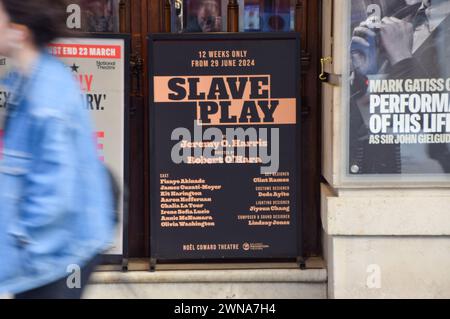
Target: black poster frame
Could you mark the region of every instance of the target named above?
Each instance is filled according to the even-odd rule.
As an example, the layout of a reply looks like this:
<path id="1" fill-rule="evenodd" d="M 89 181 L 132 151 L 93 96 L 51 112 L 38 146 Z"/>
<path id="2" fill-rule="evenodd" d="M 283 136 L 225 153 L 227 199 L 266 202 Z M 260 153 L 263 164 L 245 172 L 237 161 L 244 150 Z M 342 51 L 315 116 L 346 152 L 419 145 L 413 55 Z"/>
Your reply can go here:
<path id="1" fill-rule="evenodd" d="M 296 32 L 260 32 L 256 33 L 187 33 L 181 34 L 159 33 L 148 34 L 148 56 L 149 102 L 149 157 L 150 173 L 149 184 L 150 200 L 148 205 L 149 215 L 150 243 L 149 247 L 150 265 L 150 270 L 154 271 L 157 264 L 212 264 L 243 263 L 296 262 L 300 267 L 304 267 L 304 259 L 302 246 L 303 240 L 303 233 L 302 229 L 303 219 L 303 207 L 302 203 L 303 199 L 301 188 L 302 183 L 301 168 L 302 145 L 301 138 L 301 107 L 302 103 L 301 98 L 301 47 L 300 34 Z M 296 41 L 296 63 L 291 67 L 295 68 L 295 78 L 296 83 L 295 87 L 296 103 L 296 146 L 295 155 L 297 159 L 295 166 L 296 176 L 294 177 L 296 189 L 295 193 L 297 212 L 296 210 L 297 222 L 296 228 L 297 236 L 297 255 L 286 258 L 257 258 L 253 257 L 239 258 L 206 258 L 202 259 L 170 258 L 159 258 L 155 254 L 153 248 L 158 240 L 152 230 L 152 224 L 154 220 L 155 211 L 158 211 L 159 207 L 155 207 L 159 191 L 157 173 L 155 163 L 152 159 L 154 155 L 157 151 L 153 137 L 155 134 L 155 124 L 157 120 L 155 116 L 154 99 L 154 83 L 153 79 L 155 70 L 154 47 L 156 42 L 179 41 L 211 41 L 234 40 L 238 41 L 257 40 L 290 40 Z"/>

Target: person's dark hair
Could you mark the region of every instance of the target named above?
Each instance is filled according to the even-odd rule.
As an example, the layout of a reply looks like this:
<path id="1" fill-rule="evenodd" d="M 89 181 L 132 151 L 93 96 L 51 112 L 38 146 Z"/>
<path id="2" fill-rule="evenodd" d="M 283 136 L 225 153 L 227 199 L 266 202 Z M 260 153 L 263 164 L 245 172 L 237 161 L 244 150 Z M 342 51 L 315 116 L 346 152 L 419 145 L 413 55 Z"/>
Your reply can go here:
<path id="1" fill-rule="evenodd" d="M 66 7 L 67 3 L 66 0 L 0 0 L 12 23 L 23 25 L 29 28 L 33 36 L 35 45 L 41 48 L 45 46 L 55 39 L 64 35 L 65 33 Z"/>

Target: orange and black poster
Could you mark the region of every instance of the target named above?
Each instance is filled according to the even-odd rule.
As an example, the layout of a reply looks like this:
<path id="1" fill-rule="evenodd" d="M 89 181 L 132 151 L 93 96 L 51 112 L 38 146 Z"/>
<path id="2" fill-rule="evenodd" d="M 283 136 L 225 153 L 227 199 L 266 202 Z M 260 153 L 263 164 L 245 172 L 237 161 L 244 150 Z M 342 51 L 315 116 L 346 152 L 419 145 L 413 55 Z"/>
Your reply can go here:
<path id="1" fill-rule="evenodd" d="M 149 36 L 150 108 L 150 154 L 151 232 L 150 255 L 153 260 L 201 260 L 282 259 L 300 257 L 299 171 L 300 159 L 299 134 L 300 116 L 299 81 L 300 62 L 299 37 L 296 33 L 274 34 L 227 34 L 153 35 Z"/>

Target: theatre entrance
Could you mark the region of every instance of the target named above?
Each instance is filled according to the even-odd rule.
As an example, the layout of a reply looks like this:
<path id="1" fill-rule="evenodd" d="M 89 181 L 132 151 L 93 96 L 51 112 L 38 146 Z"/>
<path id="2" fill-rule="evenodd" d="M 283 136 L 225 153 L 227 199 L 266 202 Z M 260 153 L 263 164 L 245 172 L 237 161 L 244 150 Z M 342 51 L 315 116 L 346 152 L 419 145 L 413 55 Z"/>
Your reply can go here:
<path id="1" fill-rule="evenodd" d="M 130 36 L 131 50 L 130 54 L 129 91 L 130 97 L 128 126 L 129 154 L 128 216 L 126 236 L 126 254 L 128 258 L 149 258 L 151 232 L 150 221 L 150 213 L 151 199 L 149 185 L 151 177 L 150 167 L 149 130 L 150 130 L 148 48 L 147 37 L 149 33 L 179 33 L 180 37 L 187 36 L 191 33 L 209 33 L 235 31 L 244 33 L 265 32 L 280 32 L 299 31 L 301 35 L 301 57 L 298 65 L 301 69 L 301 135 L 302 151 L 298 176 L 301 186 L 297 196 L 302 238 L 300 243 L 304 257 L 321 256 L 320 195 L 321 166 L 320 141 L 321 124 L 320 103 L 320 85 L 319 78 L 321 50 L 321 27 L 320 15 L 321 0 L 315 0 L 184 0 L 73 0 L 68 9 L 68 27 L 78 32 L 107 33 L 124 33 Z"/>

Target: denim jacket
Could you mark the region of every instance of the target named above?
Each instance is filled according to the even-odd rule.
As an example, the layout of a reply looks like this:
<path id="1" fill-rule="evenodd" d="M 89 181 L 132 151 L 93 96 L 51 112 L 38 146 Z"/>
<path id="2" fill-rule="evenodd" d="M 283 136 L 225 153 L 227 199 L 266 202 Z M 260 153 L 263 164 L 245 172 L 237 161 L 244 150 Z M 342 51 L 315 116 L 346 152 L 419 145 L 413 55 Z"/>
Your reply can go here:
<path id="1" fill-rule="evenodd" d="M 11 91 L 5 124 L 0 165 L 0 293 L 17 293 L 39 287 L 70 275 L 77 266 L 82 267 L 92 258 L 106 249 L 111 243 L 114 230 L 112 197 L 106 171 L 98 158 L 88 111 L 84 105 L 78 85 L 66 67 L 59 61 L 46 53 L 42 53 L 27 78 L 14 73 L 3 82 Z"/>

